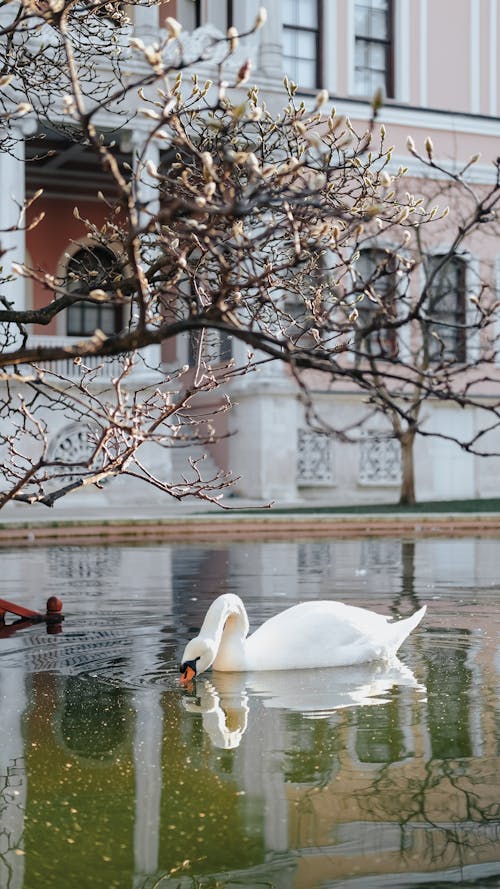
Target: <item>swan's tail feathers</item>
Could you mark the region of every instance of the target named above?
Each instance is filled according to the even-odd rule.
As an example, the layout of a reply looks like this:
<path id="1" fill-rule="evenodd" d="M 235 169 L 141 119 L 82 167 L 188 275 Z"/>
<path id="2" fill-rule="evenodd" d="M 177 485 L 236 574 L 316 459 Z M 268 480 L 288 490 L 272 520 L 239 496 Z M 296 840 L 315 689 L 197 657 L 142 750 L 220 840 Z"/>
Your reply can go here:
<path id="1" fill-rule="evenodd" d="M 419 624 L 425 615 L 427 606 L 425 605 L 409 617 L 402 620 L 398 621 L 391 625 L 394 632 L 393 640 L 392 641 L 394 647 L 391 646 L 391 654 L 395 654 L 409 635 Z"/>

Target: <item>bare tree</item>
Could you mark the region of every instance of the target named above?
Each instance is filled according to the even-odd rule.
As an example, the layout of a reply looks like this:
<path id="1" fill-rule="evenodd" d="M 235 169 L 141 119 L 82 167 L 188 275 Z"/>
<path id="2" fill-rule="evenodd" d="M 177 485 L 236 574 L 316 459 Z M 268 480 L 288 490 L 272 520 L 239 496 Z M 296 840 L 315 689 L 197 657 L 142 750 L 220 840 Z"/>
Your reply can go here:
<path id="1" fill-rule="evenodd" d="M 4 273 L 0 311 L 1 437 L 5 478 L 0 504 L 14 500 L 51 505 L 70 491 L 120 475 L 139 477 L 179 499 L 190 495 L 215 501 L 233 480 L 222 472 L 205 479 L 200 462 L 192 461 L 192 474 L 179 483 L 150 473 L 141 455 L 149 443 L 164 449 L 213 441 L 217 433 L 217 415 L 203 407 L 206 392 L 220 392 L 220 411 L 229 408 L 230 382 L 265 360 L 288 365 L 313 415 L 307 373 L 318 370 L 329 386 L 348 379 L 368 403 L 353 427 L 323 429 L 349 440 L 375 411 L 385 413 L 405 455 L 403 500 L 413 500 L 411 458 L 414 435 L 426 432 L 422 407 L 429 398 L 487 410 L 484 432 L 461 445 L 474 452 L 498 421 L 499 401 L 479 399 L 477 387 L 494 373 L 493 315 L 495 307 L 485 283 L 479 282 L 464 318 L 444 316 L 447 275 L 460 275 L 460 256 L 476 229 L 490 224 L 500 195 L 499 182 L 475 194 L 467 183 L 467 170 L 440 173 L 467 202 L 445 251 L 438 259 L 428 259 L 429 232 L 441 224 L 447 212 L 408 190 L 404 169 L 394 171 L 384 128 L 374 125 L 379 103 L 375 99 L 373 121 L 359 134 L 346 119 L 326 110 L 323 90 L 309 108 L 296 98 L 296 87 L 285 79 L 286 106 L 277 112 L 268 109 L 254 86 L 249 88 L 250 61 L 235 64 L 240 37 L 234 29 L 197 52 L 174 18 L 167 19 L 164 43 L 152 46 L 129 36 L 120 4 L 33 0 L 11 8 L 3 30 L 4 150 L 16 151 L 15 121 L 22 115 L 33 119 L 32 179 L 42 158 L 60 150 L 61 134 L 94 160 L 106 222 L 75 213 L 87 232 L 87 245 L 59 277 L 53 269 L 18 263 L 11 272 L 47 294 L 42 306 L 20 308 L 9 296 L 10 276 Z M 45 326 L 85 305 L 120 315 L 120 327 L 109 334 L 98 327 L 77 342 L 40 345 L 33 341 L 33 325 Z M 81 459 L 72 465 L 50 450 L 49 421 L 54 410 L 88 427 Z M 174 342 L 188 335 L 194 345 L 192 364 L 178 366 L 167 358 L 140 385 L 133 380 L 137 366 L 148 366 L 147 347 Z M 20 211 L 16 229 L 41 225 L 43 193 L 37 189 Z M 244 346 L 240 363 L 212 349 L 212 338 L 231 338 Z M 474 330 L 485 348 L 460 355 L 450 344 Z M 195 65 L 210 52 L 214 61 L 214 82 L 199 83 Z M 141 140 L 126 151 L 122 135 L 140 127 Z M 429 141 L 421 167 L 436 168 Z M 254 28 L 264 25 L 265 13 L 260 10 Z M 108 64 L 110 33 L 114 50 Z M 415 287 L 422 269 L 426 280 Z"/>

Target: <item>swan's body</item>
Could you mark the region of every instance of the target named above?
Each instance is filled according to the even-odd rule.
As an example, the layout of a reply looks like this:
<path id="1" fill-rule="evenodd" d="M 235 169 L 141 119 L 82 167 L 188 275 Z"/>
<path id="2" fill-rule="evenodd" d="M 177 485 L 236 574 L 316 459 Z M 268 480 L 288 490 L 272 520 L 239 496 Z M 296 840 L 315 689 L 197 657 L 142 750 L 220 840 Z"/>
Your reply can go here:
<path id="1" fill-rule="evenodd" d="M 268 620 L 250 636 L 248 619 L 243 602 L 235 594 L 224 594 L 216 599 L 209 607 L 198 636 L 188 643 L 183 654 L 181 669 L 184 681 L 212 666 L 214 670 L 229 672 L 318 668 L 355 665 L 381 659 L 387 660 L 393 657 L 409 634 L 418 625 L 425 613 L 425 606 L 408 618 L 394 622 L 384 616 L 365 609 L 333 601 L 316 601 L 300 604 L 287 609 Z"/>

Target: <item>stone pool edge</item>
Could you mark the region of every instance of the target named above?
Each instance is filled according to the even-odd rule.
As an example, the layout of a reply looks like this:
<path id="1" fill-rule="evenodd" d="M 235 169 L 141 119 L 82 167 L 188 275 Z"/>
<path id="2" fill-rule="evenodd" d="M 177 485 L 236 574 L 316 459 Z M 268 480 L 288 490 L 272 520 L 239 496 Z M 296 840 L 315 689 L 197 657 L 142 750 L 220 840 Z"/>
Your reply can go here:
<path id="1" fill-rule="evenodd" d="M 184 515 L 180 517 L 123 519 L 49 520 L 33 522 L 0 522 L 0 547 L 44 545 L 52 543 L 77 544 L 133 542 L 223 542 L 243 540 L 268 540 L 370 537 L 435 536 L 500 536 L 500 514 L 391 514 L 377 515 L 368 513 L 363 515 L 339 514 L 334 515 L 289 513 L 277 515 L 267 514 L 239 514 L 234 512 L 225 514 Z"/>

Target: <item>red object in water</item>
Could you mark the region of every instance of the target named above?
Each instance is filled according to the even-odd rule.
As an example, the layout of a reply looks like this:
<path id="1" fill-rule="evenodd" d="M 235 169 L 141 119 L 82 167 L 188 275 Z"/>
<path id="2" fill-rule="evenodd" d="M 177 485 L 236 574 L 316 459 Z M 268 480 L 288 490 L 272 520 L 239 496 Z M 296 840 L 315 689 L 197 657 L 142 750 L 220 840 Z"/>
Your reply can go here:
<path id="1" fill-rule="evenodd" d="M 62 609 L 63 605 L 62 600 L 55 596 L 52 596 L 48 598 L 46 605 L 46 617 L 59 618 L 62 616 Z"/>
<path id="2" fill-rule="evenodd" d="M 62 620 L 62 601 L 55 596 L 51 596 L 47 601 L 46 606 L 46 613 L 29 609 L 15 603 L 0 598 L 0 621 L 2 624 L 5 620 L 5 614 L 9 613 L 33 622 L 42 621 L 47 621 Z"/>

